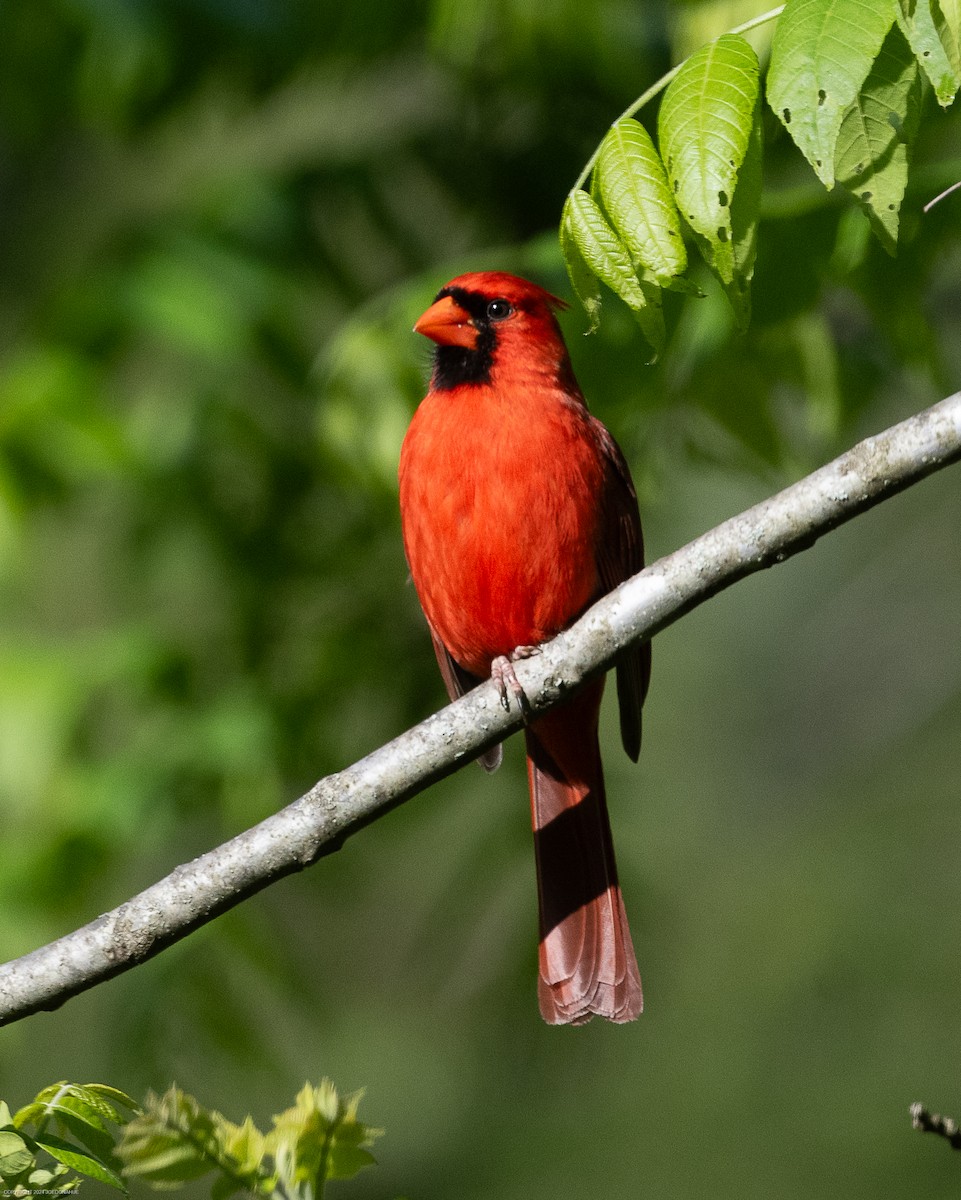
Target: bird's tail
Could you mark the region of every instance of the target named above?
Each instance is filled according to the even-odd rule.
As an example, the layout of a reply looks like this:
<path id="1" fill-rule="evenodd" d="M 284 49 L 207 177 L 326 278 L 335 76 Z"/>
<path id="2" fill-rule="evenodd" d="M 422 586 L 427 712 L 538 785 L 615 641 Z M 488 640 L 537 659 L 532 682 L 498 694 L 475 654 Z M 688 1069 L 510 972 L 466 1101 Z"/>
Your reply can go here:
<path id="1" fill-rule="evenodd" d="M 559 708 L 534 721 L 526 730 L 527 760 L 530 789 L 540 909 L 539 998 L 541 1014 L 549 1024 L 585 1023 L 595 1014 L 620 1023 L 637 1018 L 643 1007 L 641 983 L 618 880 L 606 803 L 598 738 L 598 719 L 603 683 L 600 679 Z"/>

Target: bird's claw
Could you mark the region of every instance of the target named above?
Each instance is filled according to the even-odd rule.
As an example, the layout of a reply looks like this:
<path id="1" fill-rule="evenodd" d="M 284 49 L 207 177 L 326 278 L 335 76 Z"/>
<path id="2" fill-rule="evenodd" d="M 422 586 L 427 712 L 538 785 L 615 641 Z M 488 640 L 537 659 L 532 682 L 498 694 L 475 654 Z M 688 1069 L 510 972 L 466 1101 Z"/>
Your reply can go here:
<path id="1" fill-rule="evenodd" d="M 513 662 L 532 657 L 540 652 L 540 646 L 518 646 L 507 656 L 502 655 L 494 658 L 491 664 L 491 677 L 497 687 L 502 705 L 510 712 L 510 698 L 512 695 L 525 720 L 529 710 L 529 703 L 523 688 L 514 671 Z"/>

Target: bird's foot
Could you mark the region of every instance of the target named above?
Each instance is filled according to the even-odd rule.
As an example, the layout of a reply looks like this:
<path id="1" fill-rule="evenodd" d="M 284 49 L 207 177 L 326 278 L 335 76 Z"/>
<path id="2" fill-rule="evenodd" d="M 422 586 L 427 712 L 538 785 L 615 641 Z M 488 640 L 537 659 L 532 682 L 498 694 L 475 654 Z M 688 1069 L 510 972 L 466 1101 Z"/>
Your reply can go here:
<path id="1" fill-rule="evenodd" d="M 510 711 L 510 698 L 512 695 L 521 712 L 526 716 L 529 710 L 529 704 L 523 688 L 514 671 L 513 663 L 540 654 L 540 647 L 535 645 L 517 646 L 508 656 L 498 656 L 491 661 L 491 676 L 498 689 L 501 702 L 505 709 Z"/>

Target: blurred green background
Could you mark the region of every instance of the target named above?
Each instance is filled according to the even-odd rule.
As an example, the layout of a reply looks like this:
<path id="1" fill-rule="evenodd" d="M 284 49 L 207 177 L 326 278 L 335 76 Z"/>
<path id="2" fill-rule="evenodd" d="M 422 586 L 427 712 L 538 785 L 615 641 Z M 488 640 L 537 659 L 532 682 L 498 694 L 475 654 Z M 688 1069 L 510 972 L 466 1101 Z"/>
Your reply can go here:
<path id="1" fill-rule="evenodd" d="M 444 694 L 402 559 L 394 471 L 403 429 L 424 388 L 430 353 L 409 328 L 436 289 L 461 269 L 511 268 L 568 295 L 554 233 L 564 196 L 610 121 L 680 56 L 763 6 L 604 0 L 353 0 L 5 0 L 0 16 L 0 954 L 9 959 L 75 927 L 268 813 L 440 706 Z M 361 833 L 333 858 L 263 894 L 138 970 L 0 1033 L 0 1095 L 16 1106 L 58 1078 L 109 1082 L 136 1095 L 177 1082 L 229 1116 L 267 1123 L 307 1078 L 368 1089 L 361 1117 L 387 1129 L 376 1168 L 339 1190 L 359 1198 L 680 1197 L 957 1196 L 961 1166 L 944 1146 L 910 1131 L 910 1101 L 961 1114 L 961 637 L 961 497 L 955 468 L 888 503 L 778 569 L 740 584 L 657 637 L 641 764 L 631 768 L 606 721 L 608 782 L 623 885 L 645 983 L 647 1011 L 635 1026 L 547 1029 L 537 1017 L 534 875 L 520 744 L 493 779 L 470 767 Z M 896 260 L 884 255 L 849 201 L 826 195 L 771 120 L 752 331 L 739 339 L 721 296 L 671 304 L 671 345 L 657 365 L 613 296 L 595 338 L 573 309 L 564 323 L 584 390 L 629 455 L 638 484 L 650 557 L 666 553 L 848 446 L 957 388 L 961 371 L 961 222 L 957 195 L 922 217 L 921 204 L 961 175 L 961 126 L 929 103 Z"/>

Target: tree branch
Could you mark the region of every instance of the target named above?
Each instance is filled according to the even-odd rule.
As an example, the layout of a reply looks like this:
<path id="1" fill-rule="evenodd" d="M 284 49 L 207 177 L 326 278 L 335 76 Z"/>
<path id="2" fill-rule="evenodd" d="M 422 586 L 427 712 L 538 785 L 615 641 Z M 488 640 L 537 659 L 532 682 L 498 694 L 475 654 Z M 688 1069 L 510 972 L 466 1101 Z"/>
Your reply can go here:
<path id="1" fill-rule="evenodd" d="M 54 1009 L 71 997 L 146 960 L 277 879 L 300 870 L 339 847 L 348 836 L 454 770 L 522 725 L 519 713 L 501 708 L 494 686 L 489 682 L 343 771 L 323 779 L 292 804 L 214 850 L 174 870 L 170 875 L 92 923 L 0 968 L 0 1026 L 42 1009 Z M 810 547 L 824 533 L 961 457 L 961 392 L 923 412 L 860 444 L 828 465 L 658 561 L 602 599 L 538 655 L 515 668 L 535 714 L 552 706 L 590 675 L 606 670 L 628 644 L 651 636 L 737 580 Z"/>

